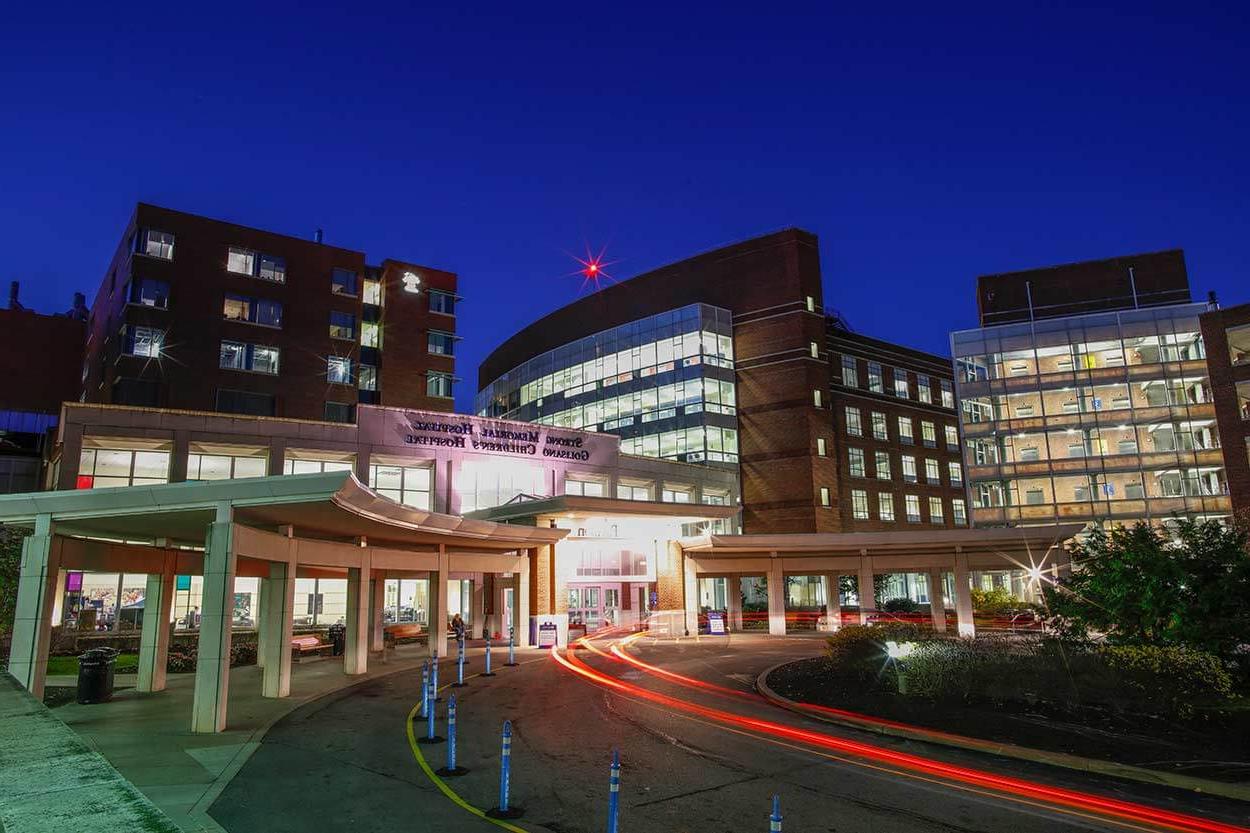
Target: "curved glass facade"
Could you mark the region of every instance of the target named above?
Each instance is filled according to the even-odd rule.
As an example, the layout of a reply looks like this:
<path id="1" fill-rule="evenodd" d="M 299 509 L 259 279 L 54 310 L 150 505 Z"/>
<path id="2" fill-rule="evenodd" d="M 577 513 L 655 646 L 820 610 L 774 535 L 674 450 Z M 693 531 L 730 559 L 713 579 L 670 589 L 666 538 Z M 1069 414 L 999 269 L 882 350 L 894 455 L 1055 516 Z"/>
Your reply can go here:
<path id="1" fill-rule="evenodd" d="M 705 304 L 694 304 L 633 321 L 577 340 L 541 354 L 494 380 L 476 395 L 475 410 L 479 415 L 519 420 L 566 428 L 619 434 L 623 453 L 693 462 L 736 463 L 738 458 L 736 403 L 731 312 Z"/>

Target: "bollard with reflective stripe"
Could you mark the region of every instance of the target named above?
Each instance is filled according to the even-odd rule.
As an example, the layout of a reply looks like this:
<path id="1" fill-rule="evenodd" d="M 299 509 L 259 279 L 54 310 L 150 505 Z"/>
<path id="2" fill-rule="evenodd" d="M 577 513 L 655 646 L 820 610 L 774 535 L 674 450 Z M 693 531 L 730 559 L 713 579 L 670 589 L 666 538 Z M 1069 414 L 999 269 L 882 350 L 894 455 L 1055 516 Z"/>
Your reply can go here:
<path id="1" fill-rule="evenodd" d="M 515 650 L 514 629 L 510 627 L 509 631 L 508 654 L 508 662 L 505 664 L 510 667 L 513 667 L 517 665 L 515 658 Z"/>
<path id="2" fill-rule="evenodd" d="M 459 653 L 457 663 L 457 682 L 453 685 L 458 688 L 465 687 L 464 677 L 465 651 L 464 644 L 462 641 L 459 646 Z"/>
<path id="3" fill-rule="evenodd" d="M 779 795 L 774 795 L 772 813 L 770 817 L 770 833 L 781 833 L 782 829 L 782 817 L 780 809 L 780 800 Z"/>
<path id="4" fill-rule="evenodd" d="M 485 642 L 485 669 L 481 676 L 486 677 L 490 677 L 495 675 L 491 668 L 491 641 L 488 633 Z"/>
<path id="5" fill-rule="evenodd" d="M 423 718 L 427 717 L 429 690 L 429 663 L 428 660 L 423 664 L 422 671 L 421 704 L 419 716 Z"/>
<path id="6" fill-rule="evenodd" d="M 457 707 L 455 697 L 451 696 L 448 702 L 448 709 L 447 726 L 448 730 L 447 743 L 446 766 L 437 770 L 437 774 L 444 777 L 465 775 L 469 770 L 467 768 L 458 766 L 456 756 L 457 726 Z"/>
<path id="7" fill-rule="evenodd" d="M 523 810 L 509 804 L 510 782 L 510 769 L 512 730 L 511 722 L 506 720 L 503 725 L 499 795 L 499 805 L 486 812 L 491 818 L 518 818 L 523 814 Z"/>
<path id="8" fill-rule="evenodd" d="M 432 667 L 431 676 L 431 682 L 432 700 L 435 702 L 442 701 L 439 695 L 438 672 L 438 656 L 436 651 L 431 662 Z"/>
<path id="9" fill-rule="evenodd" d="M 432 685 L 428 694 L 426 715 L 427 721 L 427 735 L 417 740 L 422 744 L 434 744 L 441 743 L 445 740 L 435 734 L 435 719 L 436 707 L 433 688 Z"/>
<path id="10" fill-rule="evenodd" d="M 608 812 L 607 833 L 617 833 L 618 827 L 620 776 L 619 750 L 614 749 L 610 773 L 610 787 Z"/>

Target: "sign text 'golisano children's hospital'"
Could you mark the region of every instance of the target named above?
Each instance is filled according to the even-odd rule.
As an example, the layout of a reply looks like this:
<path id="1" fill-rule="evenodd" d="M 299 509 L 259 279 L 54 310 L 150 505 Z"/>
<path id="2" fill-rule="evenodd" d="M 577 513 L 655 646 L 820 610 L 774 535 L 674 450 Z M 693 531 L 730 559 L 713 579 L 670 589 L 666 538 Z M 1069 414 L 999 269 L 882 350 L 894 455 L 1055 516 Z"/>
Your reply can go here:
<path id="1" fill-rule="evenodd" d="M 405 443 L 411 445 L 453 449 L 481 453 L 493 453 L 569 462 L 609 463 L 614 451 L 615 437 L 554 430 L 545 426 L 500 422 L 457 416 L 441 419 L 429 413 L 405 413 L 401 433 Z"/>

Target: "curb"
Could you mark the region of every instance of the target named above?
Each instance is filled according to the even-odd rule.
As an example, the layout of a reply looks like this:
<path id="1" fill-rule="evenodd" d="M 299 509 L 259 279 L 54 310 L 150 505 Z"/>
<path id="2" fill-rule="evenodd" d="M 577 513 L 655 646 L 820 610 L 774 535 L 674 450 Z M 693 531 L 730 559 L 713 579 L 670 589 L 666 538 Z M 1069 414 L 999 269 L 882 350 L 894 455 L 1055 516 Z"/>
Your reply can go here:
<path id="1" fill-rule="evenodd" d="M 812 719 L 878 734 L 1000 756 L 1084 772 L 1110 776 L 1152 785 L 1169 787 L 1242 801 L 1250 801 L 1250 787 L 1189 776 L 1157 771 L 1131 765 L 1003 743 L 894 723 L 882 724 L 871 720 L 825 714 L 811 710 L 801 703 L 782 696 L 768 686 L 767 677 L 774 671 L 794 661 L 786 661 L 767 668 L 757 677 L 754 686 L 757 692 L 772 704 Z"/>

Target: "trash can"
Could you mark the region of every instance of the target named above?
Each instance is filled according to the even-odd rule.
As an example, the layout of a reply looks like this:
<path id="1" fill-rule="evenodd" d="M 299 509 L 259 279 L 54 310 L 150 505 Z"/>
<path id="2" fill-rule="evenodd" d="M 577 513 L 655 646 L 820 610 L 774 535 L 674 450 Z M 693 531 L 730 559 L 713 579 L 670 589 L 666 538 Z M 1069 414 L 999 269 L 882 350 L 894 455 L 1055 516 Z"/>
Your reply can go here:
<path id="1" fill-rule="evenodd" d="M 111 700 L 114 692 L 114 672 L 115 662 L 119 652 L 111 647 L 92 648 L 79 656 L 79 671 L 77 685 L 77 703 L 84 704 L 107 702 Z"/>
<path id="2" fill-rule="evenodd" d="M 332 652 L 333 656 L 344 656 L 345 650 L 346 626 L 340 622 L 330 626 L 328 630 L 328 635 L 333 647 Z"/>

